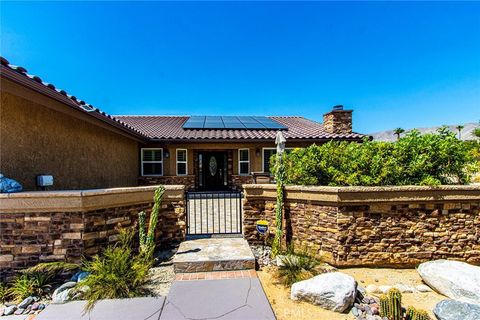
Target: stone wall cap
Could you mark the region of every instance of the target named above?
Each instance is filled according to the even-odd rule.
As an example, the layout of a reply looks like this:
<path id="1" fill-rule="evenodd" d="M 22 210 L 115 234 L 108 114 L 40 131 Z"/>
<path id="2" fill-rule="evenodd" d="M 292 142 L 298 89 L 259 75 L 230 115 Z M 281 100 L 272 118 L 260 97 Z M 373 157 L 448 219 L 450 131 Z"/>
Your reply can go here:
<path id="1" fill-rule="evenodd" d="M 125 206 L 144 203 L 149 203 L 153 202 L 153 194 L 158 185 L 154 186 L 145 186 L 81 190 L 32 191 L 6 194 L 0 194 L 0 213 L 27 212 L 66 212 L 85 211 L 111 207 Z M 164 200 L 169 201 L 183 199 L 185 186 L 181 185 L 165 185 L 166 190 Z"/>
<path id="2" fill-rule="evenodd" d="M 341 187 L 319 186 L 285 186 L 285 192 L 287 200 L 295 200 L 327 203 L 348 204 L 363 204 L 384 202 L 387 203 L 401 203 L 431 201 L 480 201 L 480 185 L 452 185 L 430 186 L 415 186 L 389 186 L 369 187 L 357 186 Z M 247 184 L 243 186 L 245 195 L 252 198 L 263 198 L 274 199 L 276 196 L 276 185 L 271 184 L 267 185 L 256 184 L 258 185 Z"/>

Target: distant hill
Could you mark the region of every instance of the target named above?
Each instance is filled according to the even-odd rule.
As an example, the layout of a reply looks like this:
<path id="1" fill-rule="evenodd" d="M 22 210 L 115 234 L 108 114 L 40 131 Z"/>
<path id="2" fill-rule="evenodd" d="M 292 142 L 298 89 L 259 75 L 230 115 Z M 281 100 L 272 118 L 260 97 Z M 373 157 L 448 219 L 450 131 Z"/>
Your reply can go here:
<path id="1" fill-rule="evenodd" d="M 480 139 L 473 135 L 473 130 L 478 127 L 479 127 L 479 123 L 465 123 L 464 128 L 461 132 L 461 140 L 471 140 Z M 393 132 L 393 130 L 386 130 L 388 131 L 383 131 L 370 134 L 374 140 L 381 141 L 396 141 L 397 139 L 396 135 Z M 435 126 L 437 127 L 421 128 L 415 128 L 422 133 L 430 133 L 435 132 L 442 126 Z M 450 130 L 458 135 L 458 131 L 456 128 L 457 125 L 448 125 Z M 404 128 L 406 132 L 414 128 L 408 129 Z"/>

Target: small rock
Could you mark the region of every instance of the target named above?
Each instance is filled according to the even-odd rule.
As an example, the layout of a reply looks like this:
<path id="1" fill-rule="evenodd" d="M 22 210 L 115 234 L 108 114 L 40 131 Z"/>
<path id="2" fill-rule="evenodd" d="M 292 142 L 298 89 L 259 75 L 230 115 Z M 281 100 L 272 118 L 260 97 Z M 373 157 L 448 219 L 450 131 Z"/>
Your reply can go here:
<path id="1" fill-rule="evenodd" d="M 380 293 L 378 286 L 371 284 L 366 287 L 366 291 L 370 293 Z"/>
<path id="2" fill-rule="evenodd" d="M 380 281 L 376 278 L 373 280 L 378 283 Z"/>
<path id="3" fill-rule="evenodd" d="M 0 308 L 0 316 L 3 316 L 4 312 L 4 308 Z"/>
<path id="4" fill-rule="evenodd" d="M 34 302 L 34 298 L 31 296 L 30 296 L 26 298 L 18 305 L 19 310 L 20 309 L 24 309 L 29 305 Z"/>
<path id="5" fill-rule="evenodd" d="M 393 286 L 383 285 L 381 286 L 378 287 L 378 288 L 381 293 L 386 294 L 392 287 Z"/>
<path id="6" fill-rule="evenodd" d="M 454 300 L 441 300 L 435 307 L 433 311 L 438 320 L 460 320 L 458 319 L 467 320 L 476 320 L 480 319 L 480 305 L 477 305 Z"/>
<path id="7" fill-rule="evenodd" d="M 403 284 L 397 284 L 393 286 L 393 287 L 397 289 L 402 293 L 413 293 L 414 291 L 415 290 L 411 287 Z"/>
<path id="8" fill-rule="evenodd" d="M 18 308 L 14 313 L 14 315 L 22 315 L 25 310 L 26 309 L 20 308 Z"/>
<path id="9" fill-rule="evenodd" d="M 8 315 L 12 315 L 15 311 L 17 309 L 16 305 L 11 305 L 7 306 L 4 310 L 3 315 L 7 316 Z"/>
<path id="10" fill-rule="evenodd" d="M 431 288 L 426 285 L 422 284 L 418 285 L 415 288 L 416 291 L 424 293 L 427 292 L 431 292 L 432 290 Z"/>
<path id="11" fill-rule="evenodd" d="M 367 314 L 369 315 L 373 315 L 373 314 L 370 307 L 367 305 L 365 305 L 364 309 Z"/>
<path id="12" fill-rule="evenodd" d="M 378 315 L 379 313 L 379 308 L 375 306 L 372 306 L 371 309 L 373 315 Z"/>
<path id="13" fill-rule="evenodd" d="M 39 309 L 39 305 L 41 305 L 37 302 L 36 302 L 32 304 L 31 309 L 32 310 L 37 310 Z"/>
<path id="14" fill-rule="evenodd" d="M 351 310 L 351 312 L 356 318 L 359 314 L 358 310 L 359 311 L 356 307 L 355 307 L 354 306 Z"/>
<path id="15" fill-rule="evenodd" d="M 46 305 L 42 303 L 40 305 L 39 303 L 38 310 L 42 310 L 45 309 Z"/>

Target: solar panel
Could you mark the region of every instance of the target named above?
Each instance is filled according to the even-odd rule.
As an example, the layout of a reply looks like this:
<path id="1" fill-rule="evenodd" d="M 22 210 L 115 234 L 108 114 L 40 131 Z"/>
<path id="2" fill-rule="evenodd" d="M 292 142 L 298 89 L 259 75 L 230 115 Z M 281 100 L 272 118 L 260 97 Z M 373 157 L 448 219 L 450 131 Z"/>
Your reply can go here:
<path id="1" fill-rule="evenodd" d="M 183 125 L 183 129 L 240 129 L 273 130 L 285 130 L 288 128 L 267 117 L 259 116 L 191 116 Z"/>

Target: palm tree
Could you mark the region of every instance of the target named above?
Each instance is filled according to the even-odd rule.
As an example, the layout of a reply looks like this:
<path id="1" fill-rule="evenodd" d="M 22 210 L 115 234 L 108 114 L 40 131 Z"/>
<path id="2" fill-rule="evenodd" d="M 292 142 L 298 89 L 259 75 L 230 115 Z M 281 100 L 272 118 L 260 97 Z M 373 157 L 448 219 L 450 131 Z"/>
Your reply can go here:
<path id="1" fill-rule="evenodd" d="M 459 126 L 456 126 L 457 131 L 458 129 L 458 139 L 461 139 L 461 132 L 464 128 L 464 126 L 462 125 L 457 125 Z"/>
<path id="2" fill-rule="evenodd" d="M 399 127 L 400 128 L 396 128 L 393 132 L 396 136 L 397 134 L 397 140 L 401 139 L 400 138 L 400 135 L 406 131 L 404 129 Z"/>

